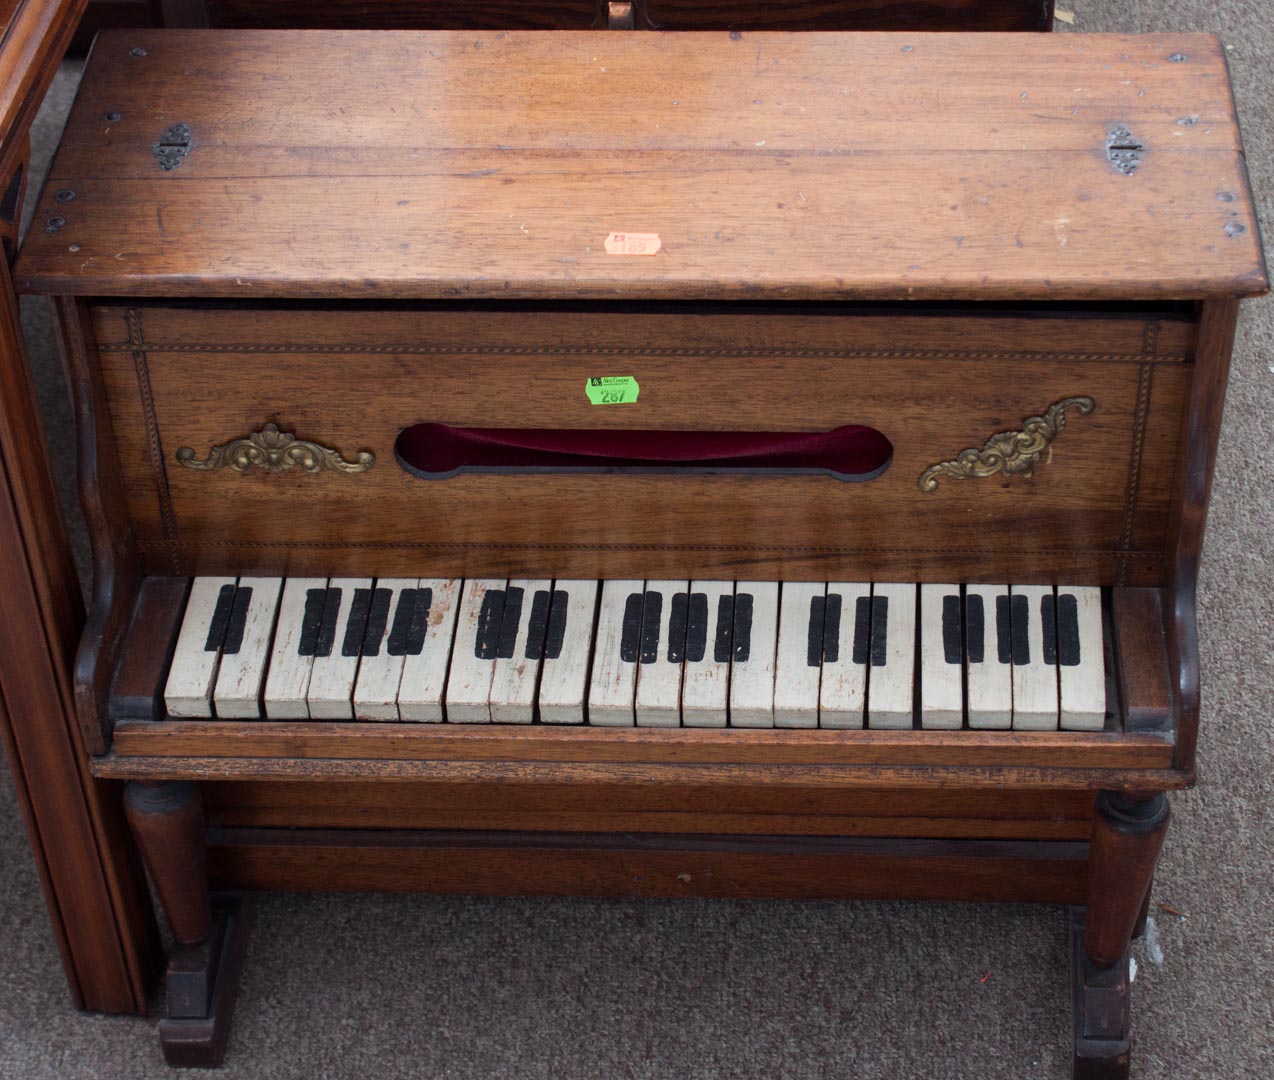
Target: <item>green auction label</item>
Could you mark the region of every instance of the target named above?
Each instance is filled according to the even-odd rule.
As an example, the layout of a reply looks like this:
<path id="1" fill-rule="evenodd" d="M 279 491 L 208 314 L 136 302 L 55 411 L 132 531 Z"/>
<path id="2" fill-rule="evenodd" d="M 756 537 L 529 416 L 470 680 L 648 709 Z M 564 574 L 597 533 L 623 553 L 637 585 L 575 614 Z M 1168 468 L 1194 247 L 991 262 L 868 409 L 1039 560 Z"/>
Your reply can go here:
<path id="1" fill-rule="evenodd" d="M 587 379 L 585 388 L 587 397 L 593 405 L 603 405 L 636 403 L 639 392 L 639 384 L 634 376 L 613 376 Z"/>

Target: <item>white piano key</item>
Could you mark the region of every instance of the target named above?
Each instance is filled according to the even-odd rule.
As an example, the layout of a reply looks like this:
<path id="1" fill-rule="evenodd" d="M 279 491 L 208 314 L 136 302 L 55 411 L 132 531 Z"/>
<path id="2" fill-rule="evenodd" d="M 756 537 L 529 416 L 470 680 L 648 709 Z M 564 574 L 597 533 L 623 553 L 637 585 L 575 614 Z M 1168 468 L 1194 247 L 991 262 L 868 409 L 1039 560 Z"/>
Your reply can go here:
<path id="1" fill-rule="evenodd" d="M 639 580 L 610 580 L 603 582 L 588 702 L 588 720 L 591 725 L 614 726 L 632 726 L 635 721 L 635 691 L 639 656 L 644 582 Z"/>
<path id="2" fill-rule="evenodd" d="M 168 713 L 178 717 L 212 717 L 212 692 L 221 654 L 221 644 L 232 607 L 236 581 L 235 577 L 197 577 L 193 582 L 165 688 L 165 702 Z"/>
<path id="3" fill-rule="evenodd" d="M 779 604 L 779 585 L 775 582 L 737 582 L 735 589 L 735 617 L 730 678 L 729 722 L 732 727 L 773 727 Z"/>
<path id="4" fill-rule="evenodd" d="M 875 729 L 910 729 L 913 725 L 913 703 L 916 648 L 915 625 L 916 586 L 912 584 L 892 583 L 873 585 L 872 636 L 868 691 L 868 727 Z M 878 639 L 883 628 L 884 642 Z"/>
<path id="5" fill-rule="evenodd" d="M 492 722 L 499 723 L 531 723 L 534 718 L 536 688 L 542 659 L 552 585 L 550 580 L 515 579 L 508 582 L 499 646 L 493 672 L 490 700 Z"/>
<path id="6" fill-rule="evenodd" d="M 451 723 L 490 723 L 490 692 L 503 617 L 506 580 L 468 579 L 464 583 L 457 619 L 455 640 L 446 690 L 446 720 Z"/>
<path id="7" fill-rule="evenodd" d="M 428 605 L 423 636 L 417 626 L 407 644 L 398 696 L 398 712 L 403 721 L 440 722 L 444 720 L 443 698 L 453 645 L 462 581 L 458 579 L 422 579 L 417 584 L 419 601 L 423 603 L 423 594 L 427 593 Z"/>
<path id="8" fill-rule="evenodd" d="M 818 726 L 818 713 L 826 583 L 786 582 L 781 585 L 779 630 L 774 691 L 774 723 L 776 727 L 793 727 L 812 728 Z"/>
<path id="9" fill-rule="evenodd" d="M 541 723 L 579 724 L 584 722 L 590 649 L 599 590 L 597 581 L 575 580 L 558 580 L 554 586 L 541 670 L 538 707 Z"/>
<path id="10" fill-rule="evenodd" d="M 214 694 L 214 707 L 218 717 L 228 719 L 258 719 L 261 715 L 261 698 L 282 584 L 282 578 L 245 577 L 238 580 L 233 610 L 223 643 L 222 654 Z"/>
<path id="11" fill-rule="evenodd" d="M 307 695 L 309 714 L 313 719 L 348 720 L 353 718 L 352 697 L 371 596 L 372 578 L 335 578 L 330 580 Z"/>
<path id="12" fill-rule="evenodd" d="M 1106 696 L 1101 597 L 1100 588 L 1059 586 L 1057 590 L 1057 650 L 1059 681 L 1060 727 L 1069 730 L 1100 730 L 1104 728 L 1106 715 Z"/>
<path id="13" fill-rule="evenodd" d="M 921 584 L 920 589 L 920 618 L 919 637 L 921 676 L 921 727 L 927 729 L 959 729 L 963 727 L 964 712 L 963 687 L 963 620 L 960 590 L 957 585 Z"/>
<path id="14" fill-rule="evenodd" d="M 1008 585 L 971 585 L 965 589 L 965 650 L 968 722 L 971 729 L 1010 729 L 1013 717 L 1013 694 L 1010 603 Z"/>
<path id="15" fill-rule="evenodd" d="M 728 719 L 730 661 L 733 631 L 734 585 L 728 581 L 695 581 L 690 583 L 690 590 L 682 690 L 682 721 L 685 726 L 725 727 Z"/>
<path id="16" fill-rule="evenodd" d="M 1055 594 L 1051 586 L 1010 586 L 1013 660 L 1013 729 L 1018 730 L 1056 730 L 1058 725 L 1058 681 L 1055 655 L 1046 655 L 1046 643 L 1055 647 L 1055 626 L 1046 629 L 1041 609 L 1047 607 L 1047 618 L 1052 619 Z"/>
<path id="17" fill-rule="evenodd" d="M 306 698 L 326 593 L 327 578 L 288 578 L 284 583 L 271 652 L 264 696 L 265 714 L 270 719 L 307 719 L 309 715 Z"/>
<path id="18" fill-rule="evenodd" d="M 831 582 L 827 586 L 825 604 L 823 654 L 819 706 L 819 725 L 825 728 L 860 728 L 864 725 L 867 682 L 867 664 L 870 654 L 871 584 Z"/>
<path id="19" fill-rule="evenodd" d="M 365 630 L 353 698 L 355 718 L 361 720 L 394 721 L 399 718 L 397 699 L 405 657 L 405 645 L 416 611 L 417 579 L 387 578 L 375 582 Z"/>
<path id="20" fill-rule="evenodd" d="M 646 582 L 636 694 L 636 725 L 641 726 L 680 727 L 680 703 L 688 611 L 688 581 L 659 580 Z"/>

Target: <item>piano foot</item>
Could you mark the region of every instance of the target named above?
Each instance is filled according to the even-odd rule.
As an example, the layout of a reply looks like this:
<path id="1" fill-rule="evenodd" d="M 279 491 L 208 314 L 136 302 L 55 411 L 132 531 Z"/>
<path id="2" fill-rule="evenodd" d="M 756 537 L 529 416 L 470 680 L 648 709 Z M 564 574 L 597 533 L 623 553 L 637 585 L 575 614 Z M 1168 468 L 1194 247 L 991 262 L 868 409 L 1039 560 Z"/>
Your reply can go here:
<path id="1" fill-rule="evenodd" d="M 1089 864 L 1088 906 L 1070 909 L 1074 1041 L 1073 1075 L 1076 1080 L 1124 1080 L 1129 1074 L 1130 1042 L 1130 942 L 1144 926 L 1155 867 L 1171 815 L 1164 793 L 1117 792 L 1105 791 L 1097 795 Z"/>
<path id="2" fill-rule="evenodd" d="M 165 1061 L 172 1068 L 215 1068 L 222 1064 L 254 909 L 252 900 L 236 893 L 214 894 L 212 901 L 212 927 L 207 939 L 196 945 L 175 944 L 169 958 L 166 977 L 167 1015 L 159 1024 L 159 1033 Z"/>
<path id="3" fill-rule="evenodd" d="M 1084 947 L 1086 913 L 1084 907 L 1071 907 L 1069 911 L 1070 926 L 1074 1048 L 1073 1057 L 1073 1080 L 1127 1080 L 1130 1066 L 1130 976 L 1128 952 L 1116 963 L 1107 967 L 1098 966 L 1088 956 Z"/>
<path id="4" fill-rule="evenodd" d="M 165 1059 L 173 1067 L 217 1067 L 223 1058 L 249 926 L 250 905 L 238 894 L 210 894 L 206 868 L 206 824 L 199 785 L 188 781 L 131 782 L 125 786 L 125 813 L 175 938 L 166 973 L 167 1016 L 158 1026 Z"/>

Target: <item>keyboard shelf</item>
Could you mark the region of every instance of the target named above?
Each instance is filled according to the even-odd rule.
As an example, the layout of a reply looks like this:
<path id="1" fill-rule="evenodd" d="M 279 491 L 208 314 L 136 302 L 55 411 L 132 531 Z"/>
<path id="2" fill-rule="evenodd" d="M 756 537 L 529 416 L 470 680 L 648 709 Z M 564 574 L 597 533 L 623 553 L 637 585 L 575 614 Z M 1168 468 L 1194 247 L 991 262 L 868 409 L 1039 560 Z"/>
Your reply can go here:
<path id="1" fill-rule="evenodd" d="M 708 784 L 752 783 L 786 785 L 945 786 L 953 783 L 991 787 L 1044 783 L 1067 788 L 1093 789 L 1154 784 L 1187 787 L 1189 775 L 1172 770 L 1173 741 L 1170 735 L 1155 733 L 726 730 L 672 730 L 384 724 L 366 723 L 190 721 L 122 721 L 116 725 L 112 752 L 94 763 L 98 776 L 133 779 L 152 775 L 229 778 L 359 779 L 364 778 L 457 780 L 511 778 L 569 783 L 646 783 L 676 779 Z"/>

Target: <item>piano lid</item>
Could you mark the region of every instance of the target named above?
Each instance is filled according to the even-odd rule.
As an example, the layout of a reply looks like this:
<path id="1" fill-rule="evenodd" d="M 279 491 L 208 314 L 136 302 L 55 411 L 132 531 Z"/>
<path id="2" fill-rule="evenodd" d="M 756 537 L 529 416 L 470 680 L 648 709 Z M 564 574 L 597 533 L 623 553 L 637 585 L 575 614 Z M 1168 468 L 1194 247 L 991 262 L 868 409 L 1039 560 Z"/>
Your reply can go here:
<path id="1" fill-rule="evenodd" d="M 1260 294 L 1267 282 L 1221 43 L 1211 35 L 818 33 L 117 31 L 100 35 L 16 274 L 21 289 L 66 294 L 238 297 L 661 299 L 1182 299 Z"/>

